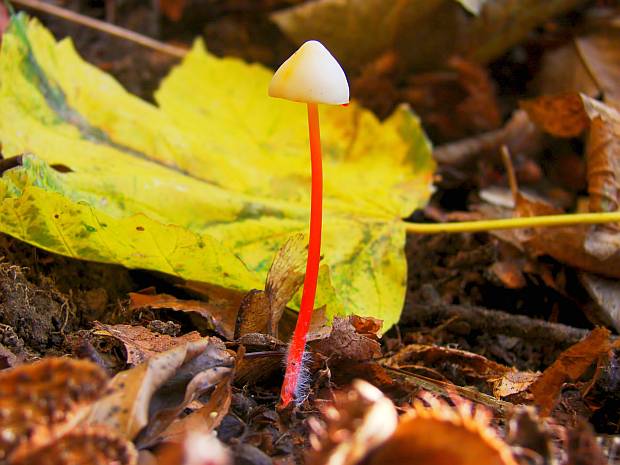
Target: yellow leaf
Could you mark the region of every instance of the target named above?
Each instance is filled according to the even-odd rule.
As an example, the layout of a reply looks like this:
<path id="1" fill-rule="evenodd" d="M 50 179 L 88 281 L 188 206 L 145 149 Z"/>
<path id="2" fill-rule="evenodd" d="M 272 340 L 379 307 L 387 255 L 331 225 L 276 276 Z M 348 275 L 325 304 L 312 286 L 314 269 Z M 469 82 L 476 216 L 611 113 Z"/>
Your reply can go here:
<path id="1" fill-rule="evenodd" d="M 290 235 L 308 230 L 310 173 L 304 106 L 266 97 L 271 70 L 234 59 L 221 59 L 208 54 L 201 41 L 163 83 L 156 95 L 159 108 L 128 94 L 114 79 L 81 60 L 68 40 L 57 42 L 38 22 L 19 20 L 4 37 L 0 59 L 0 138 L 5 156 L 28 153 L 23 166 L 9 171 L 0 179 L 0 230 L 54 252 L 80 258 L 161 271 L 184 278 L 242 290 L 261 288 L 274 255 Z M 387 327 L 397 321 L 403 303 L 406 283 L 405 230 L 401 220 L 428 199 L 433 166 L 429 145 L 416 118 L 403 106 L 384 124 L 354 103 L 348 107 L 322 107 L 321 112 L 325 172 L 324 255 L 317 306 L 327 304 L 327 314 L 352 313 L 384 319 Z M 54 165 L 65 165 L 71 172 L 55 172 Z M 19 33 L 20 26 L 28 37 L 27 42 Z"/>

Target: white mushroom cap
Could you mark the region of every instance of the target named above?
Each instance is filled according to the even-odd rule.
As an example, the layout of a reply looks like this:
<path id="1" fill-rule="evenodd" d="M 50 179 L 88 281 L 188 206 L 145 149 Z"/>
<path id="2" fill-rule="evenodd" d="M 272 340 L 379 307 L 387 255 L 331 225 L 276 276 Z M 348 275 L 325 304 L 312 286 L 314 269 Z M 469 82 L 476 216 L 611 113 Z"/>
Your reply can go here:
<path id="1" fill-rule="evenodd" d="M 275 73 L 270 84 L 268 92 L 270 96 L 295 101 L 308 103 L 345 104 L 349 102 L 349 86 L 343 70 L 331 53 L 318 41 L 313 40 L 304 43 L 296 52 L 281 65 Z"/>

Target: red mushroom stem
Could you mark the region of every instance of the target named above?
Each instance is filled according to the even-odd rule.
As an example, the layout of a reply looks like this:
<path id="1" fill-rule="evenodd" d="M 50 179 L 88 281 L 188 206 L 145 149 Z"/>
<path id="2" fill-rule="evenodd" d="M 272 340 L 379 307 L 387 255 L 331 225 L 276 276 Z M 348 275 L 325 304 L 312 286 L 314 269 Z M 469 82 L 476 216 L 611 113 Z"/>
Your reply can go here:
<path id="1" fill-rule="evenodd" d="M 322 174 L 322 158 L 318 109 L 317 103 L 308 103 L 308 112 L 309 134 L 311 157 L 311 175 L 312 179 L 311 192 L 311 207 L 308 255 L 300 310 L 287 358 L 285 375 L 281 393 L 281 404 L 284 408 L 295 399 L 300 378 L 303 368 L 303 359 L 309 327 L 314 306 L 320 261 L 322 221 L 322 193 L 323 189 Z"/>

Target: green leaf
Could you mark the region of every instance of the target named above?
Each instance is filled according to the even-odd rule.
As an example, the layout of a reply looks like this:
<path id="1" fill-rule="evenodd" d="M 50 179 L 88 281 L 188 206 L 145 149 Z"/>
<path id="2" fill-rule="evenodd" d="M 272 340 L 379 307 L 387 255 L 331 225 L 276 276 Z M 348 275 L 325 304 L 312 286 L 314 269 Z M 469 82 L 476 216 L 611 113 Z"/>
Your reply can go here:
<path id="1" fill-rule="evenodd" d="M 81 60 L 68 40 L 57 42 L 38 22 L 20 19 L 4 37 L 0 57 L 0 138 L 5 156 L 27 153 L 23 166 L 9 171 L 0 180 L 0 230 L 48 250 L 73 257 L 165 272 L 179 277 L 242 290 L 261 288 L 275 253 L 291 234 L 307 231 L 309 213 L 310 173 L 304 105 L 266 97 L 271 70 L 234 59 L 220 59 L 209 54 L 199 40 L 182 64 L 164 81 L 156 96 L 159 108 L 128 94 L 114 79 Z M 405 232 L 401 219 L 428 200 L 433 165 L 429 145 L 416 118 L 403 106 L 384 124 L 354 103 L 347 107 L 321 107 L 325 178 L 323 268 L 317 305 L 327 305 L 327 314 L 352 313 L 384 319 L 387 327 L 398 321 L 406 288 Z M 52 168 L 60 164 L 72 171 L 61 174 Z M 28 41 L 16 33 L 21 25 Z"/>

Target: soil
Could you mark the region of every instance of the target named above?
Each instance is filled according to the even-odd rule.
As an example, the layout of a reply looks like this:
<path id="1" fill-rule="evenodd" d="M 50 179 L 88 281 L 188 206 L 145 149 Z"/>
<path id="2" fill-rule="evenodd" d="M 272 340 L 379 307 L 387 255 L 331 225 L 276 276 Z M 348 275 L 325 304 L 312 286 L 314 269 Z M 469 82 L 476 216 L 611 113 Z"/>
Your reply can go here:
<path id="1" fill-rule="evenodd" d="M 499 261 L 511 262 L 515 253 L 489 233 L 408 237 L 407 247 L 409 266 L 408 295 L 402 322 L 382 339 L 382 352 L 387 357 L 409 343 L 431 343 L 467 350 L 519 370 L 539 371 L 548 367 L 561 353 L 595 326 L 583 311 L 592 302 L 580 283 L 576 271 L 545 256 L 523 275 L 501 274 L 494 265 Z M 128 294 L 152 286 L 181 298 L 190 296 L 161 276 L 109 265 L 79 261 L 46 252 L 0 234 L 0 364 L 1 369 L 50 355 L 70 355 L 93 360 L 112 372 L 124 368 L 123 348 L 97 347 L 89 336 L 94 322 L 142 324 L 159 333 L 175 335 L 194 328 L 189 320 L 174 314 L 134 314 L 128 310 Z M 125 1 L 114 12 L 117 23 L 137 31 L 151 34 L 167 41 L 187 44 L 201 32 L 212 50 L 221 55 L 233 55 L 275 66 L 295 48 L 266 18 L 264 12 L 296 2 L 286 1 L 227 2 L 199 2 L 195 0 L 185 7 L 196 13 L 175 22 L 160 16 L 154 20 L 147 2 Z M 235 387 L 231 410 L 217 432 L 221 440 L 234 446 L 237 463 L 272 464 L 272 457 L 299 453 L 299 444 L 305 442 L 305 411 L 297 412 L 296 433 L 282 439 L 277 429 L 274 408 L 281 379 L 277 377 L 252 385 Z M 113 74 L 130 91 L 151 101 L 157 85 L 177 60 L 63 21 L 40 16 L 57 37 L 70 36 L 85 59 Z M 594 386 L 595 397 L 602 402 L 590 421 L 600 434 L 618 434 L 618 379 L 614 357 Z M 445 211 L 464 210 L 470 205 L 481 176 L 465 169 L 451 186 L 439 188 L 428 209 L 416 213 L 415 220 L 433 220 L 433 208 Z M 513 108 L 512 95 L 521 92 L 524 81 L 514 77 L 533 72 L 506 55 L 489 67 L 493 76 L 512 75 L 501 89 L 501 108 Z M 329 379 L 316 381 L 317 398 L 334 382 L 371 374 L 374 367 L 349 365 Z M 97 18 L 106 19 L 105 1 L 66 1 L 64 6 Z M 400 403 L 408 402 L 414 394 L 387 382 L 384 390 Z M 455 133 L 443 133 L 439 126 L 430 128 L 438 143 L 451 141 Z M 375 103 L 375 110 L 384 116 L 396 101 Z M 487 172 L 497 173 L 497 161 L 484 166 Z M 572 406 L 574 411 L 581 411 L 578 398 Z M 451 368 L 437 366 L 437 373 Z M 521 280 L 512 287 L 510 278 Z M 463 386 L 472 380 L 461 378 Z"/>

